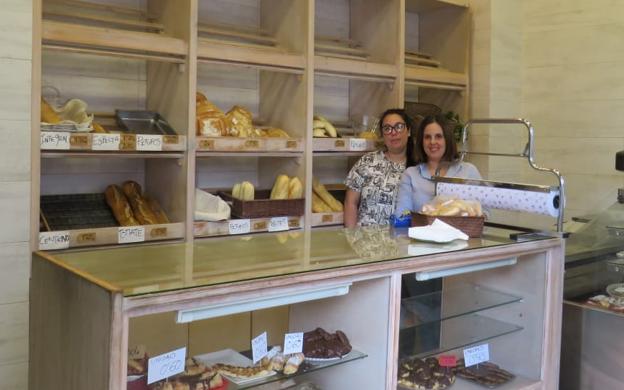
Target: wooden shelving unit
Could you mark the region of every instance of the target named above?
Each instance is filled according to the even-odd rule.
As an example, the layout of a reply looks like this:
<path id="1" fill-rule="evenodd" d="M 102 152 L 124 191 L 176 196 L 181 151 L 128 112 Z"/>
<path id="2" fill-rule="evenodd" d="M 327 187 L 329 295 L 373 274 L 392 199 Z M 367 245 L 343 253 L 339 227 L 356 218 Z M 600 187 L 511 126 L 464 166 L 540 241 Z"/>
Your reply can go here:
<path id="1" fill-rule="evenodd" d="M 299 177 L 304 184 L 306 201 L 305 214 L 297 218 L 302 228 L 342 224 L 339 213 L 315 214 L 311 208 L 311 178 L 316 177 L 326 184 L 342 183 L 349 169 L 362 154 L 376 149 L 382 142 L 357 138 L 364 117 L 374 120 L 383 110 L 414 100 L 430 102 L 466 115 L 468 100 L 468 74 L 469 10 L 463 0 L 338 0 L 247 0 L 232 2 L 219 0 L 147 1 L 142 9 L 133 1 L 109 3 L 103 0 L 37 0 L 34 9 L 41 23 L 35 28 L 41 53 L 41 68 L 35 60 L 34 92 L 51 85 L 60 91 L 60 99 L 81 98 L 97 115 L 120 109 L 146 109 L 158 112 L 175 128 L 177 136 L 162 136 L 160 150 L 142 150 L 136 146 L 136 135 L 120 134 L 119 145 L 103 151 L 99 134 L 48 134 L 33 122 L 33 138 L 64 137 L 57 146 L 45 141 L 33 154 L 33 165 L 41 180 L 34 186 L 32 218 L 33 242 L 38 242 L 38 201 L 40 194 L 102 192 L 106 185 L 131 179 L 140 183 L 147 193 L 156 197 L 174 224 L 176 234 L 164 238 L 191 240 L 223 229 L 223 223 L 197 223 L 193 222 L 194 188 L 227 188 L 246 179 L 259 188 L 271 188 L 278 173 Z M 196 135 L 194 96 L 200 91 L 224 112 L 238 104 L 253 113 L 254 125 L 283 128 L 291 138 L 260 138 L 208 137 Z M 319 113 L 334 123 L 356 127 L 337 139 L 312 137 L 312 118 Z M 418 42 L 407 33 L 413 18 L 418 18 Z M 406 61 L 405 50 L 426 53 L 429 57 Z M 40 95 L 33 94 L 33 112 L 39 112 Z M 101 244 L 116 244 L 112 239 Z"/>

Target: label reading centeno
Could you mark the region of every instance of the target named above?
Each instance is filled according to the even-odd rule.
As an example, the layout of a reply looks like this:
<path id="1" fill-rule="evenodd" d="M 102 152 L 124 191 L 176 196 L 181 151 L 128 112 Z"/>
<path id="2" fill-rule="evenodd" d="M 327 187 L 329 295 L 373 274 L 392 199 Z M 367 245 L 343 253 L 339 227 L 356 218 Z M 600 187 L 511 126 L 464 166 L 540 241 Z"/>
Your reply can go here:
<path id="1" fill-rule="evenodd" d="M 70 133 L 66 132 L 50 132 L 42 131 L 40 141 L 40 148 L 43 150 L 70 150 Z"/>
<path id="2" fill-rule="evenodd" d="M 56 231 L 52 232 L 39 232 L 39 250 L 50 250 L 65 249 L 69 248 L 70 240 L 70 235 L 69 231 Z"/>

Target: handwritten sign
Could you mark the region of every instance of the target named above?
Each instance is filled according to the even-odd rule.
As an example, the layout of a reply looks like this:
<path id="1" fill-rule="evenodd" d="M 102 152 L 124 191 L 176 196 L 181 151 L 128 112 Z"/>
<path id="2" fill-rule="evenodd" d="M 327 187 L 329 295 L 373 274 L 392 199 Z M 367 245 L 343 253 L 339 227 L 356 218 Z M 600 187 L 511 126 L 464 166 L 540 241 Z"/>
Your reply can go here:
<path id="1" fill-rule="evenodd" d="M 350 138 L 349 141 L 349 149 L 352 151 L 366 151 L 367 149 L 367 143 L 366 139 L 360 138 Z"/>
<path id="2" fill-rule="evenodd" d="M 66 132 L 48 132 L 42 131 L 40 141 L 40 148 L 43 150 L 70 150 L 70 133 Z"/>
<path id="3" fill-rule="evenodd" d="M 147 383 L 149 384 L 167 378 L 184 371 L 185 367 L 186 351 L 186 347 L 184 347 L 155 357 L 148 360 L 148 374 Z"/>
<path id="4" fill-rule="evenodd" d="M 465 348 L 463 352 L 466 368 L 480 363 L 489 361 L 489 345 L 487 344 L 477 346 L 466 349 Z"/>
<path id="5" fill-rule="evenodd" d="M 92 149 L 102 151 L 116 151 L 120 149 L 121 138 L 121 134 L 102 134 L 94 133 L 92 140 Z"/>
<path id="6" fill-rule="evenodd" d="M 442 367 L 455 367 L 457 364 L 457 360 L 455 355 L 442 355 L 438 357 L 439 365 Z"/>
<path id="7" fill-rule="evenodd" d="M 229 223 L 229 234 L 231 235 L 242 234 L 246 234 L 250 233 L 251 228 L 251 224 L 249 219 L 236 219 L 234 220 L 230 220 Z"/>
<path id="8" fill-rule="evenodd" d="M 50 250 L 65 249 L 69 248 L 70 240 L 70 235 L 69 231 L 56 231 L 52 232 L 43 232 L 39 233 L 39 250 Z"/>
<path id="9" fill-rule="evenodd" d="M 145 241 L 145 228 L 141 226 L 139 227 L 120 227 L 118 230 L 118 243 L 121 244 L 130 243 L 141 242 Z"/>
<path id="10" fill-rule="evenodd" d="M 302 352 L 303 344 L 303 332 L 298 332 L 294 333 L 286 333 L 284 337 L 284 355 L 298 353 Z"/>
<path id="11" fill-rule="evenodd" d="M 138 134 L 136 136 L 136 151 L 162 151 L 163 142 L 162 141 L 162 136 L 158 135 Z"/>
<path id="12" fill-rule="evenodd" d="M 268 354 L 267 343 L 267 332 L 263 332 L 262 334 L 251 340 L 252 354 L 252 359 L 254 364 L 255 364 Z"/>
<path id="13" fill-rule="evenodd" d="M 286 217 L 275 217 L 271 218 L 269 223 L 268 230 L 270 232 L 284 231 L 289 230 L 289 225 L 288 218 Z"/>

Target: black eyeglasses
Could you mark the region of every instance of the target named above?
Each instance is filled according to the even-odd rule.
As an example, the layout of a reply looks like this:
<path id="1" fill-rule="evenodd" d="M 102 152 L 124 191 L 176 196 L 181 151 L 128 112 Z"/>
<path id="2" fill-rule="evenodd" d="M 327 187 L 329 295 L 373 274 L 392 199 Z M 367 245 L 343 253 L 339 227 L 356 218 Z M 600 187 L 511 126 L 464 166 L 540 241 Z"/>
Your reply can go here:
<path id="1" fill-rule="evenodd" d="M 381 126 L 381 129 L 384 134 L 390 134 L 394 131 L 395 133 L 400 134 L 405 131 L 407 127 L 405 123 L 400 122 L 394 125 L 385 124 Z"/>

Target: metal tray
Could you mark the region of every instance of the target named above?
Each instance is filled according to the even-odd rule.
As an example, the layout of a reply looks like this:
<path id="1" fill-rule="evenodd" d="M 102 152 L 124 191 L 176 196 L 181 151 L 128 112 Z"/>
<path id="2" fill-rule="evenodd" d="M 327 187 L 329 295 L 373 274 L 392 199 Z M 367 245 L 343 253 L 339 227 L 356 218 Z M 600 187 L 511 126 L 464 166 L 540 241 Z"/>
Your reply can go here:
<path id="1" fill-rule="evenodd" d="M 48 228 L 52 231 L 92 228 L 114 227 L 119 226 L 107 204 L 104 193 L 94 193 L 90 194 L 48 195 L 41 196 L 40 202 L 41 206 L 41 216 L 47 226 L 43 227 L 43 231 Z"/>
<path id="2" fill-rule="evenodd" d="M 120 128 L 128 133 L 139 134 L 168 135 L 176 135 L 175 131 L 159 113 L 151 111 L 138 111 L 116 110 L 115 115 L 116 120 Z"/>

